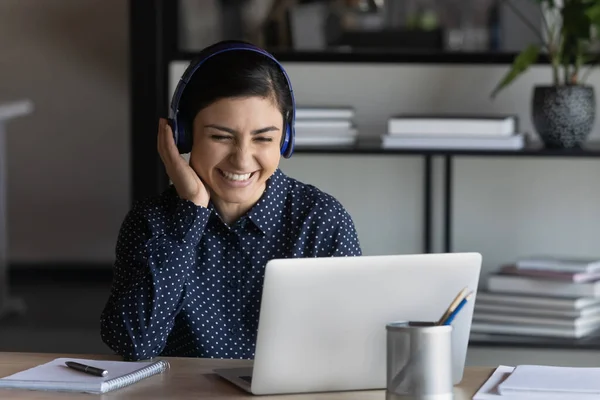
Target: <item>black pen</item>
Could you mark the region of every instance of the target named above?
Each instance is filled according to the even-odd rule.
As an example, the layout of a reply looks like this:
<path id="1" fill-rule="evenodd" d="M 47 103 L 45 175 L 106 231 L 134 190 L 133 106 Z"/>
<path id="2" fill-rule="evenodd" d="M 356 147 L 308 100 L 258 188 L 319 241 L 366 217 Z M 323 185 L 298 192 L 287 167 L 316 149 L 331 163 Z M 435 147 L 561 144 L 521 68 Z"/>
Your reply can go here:
<path id="1" fill-rule="evenodd" d="M 68 362 L 65 362 L 66 366 L 85 373 L 97 376 L 102 377 L 106 376 L 109 373 L 106 370 L 90 366 L 75 362 L 70 361 L 66 361 Z"/>

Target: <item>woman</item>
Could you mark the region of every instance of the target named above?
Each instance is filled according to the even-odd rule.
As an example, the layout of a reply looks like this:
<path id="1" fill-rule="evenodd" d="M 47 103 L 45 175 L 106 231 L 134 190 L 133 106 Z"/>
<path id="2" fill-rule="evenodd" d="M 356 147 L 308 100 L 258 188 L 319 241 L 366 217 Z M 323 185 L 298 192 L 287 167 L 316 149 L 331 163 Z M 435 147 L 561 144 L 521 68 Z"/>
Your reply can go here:
<path id="1" fill-rule="evenodd" d="M 337 200 L 316 188 L 286 176 L 278 167 L 283 147 L 289 146 L 285 136 L 293 114 L 293 94 L 282 68 L 270 57 L 255 51 L 239 50 L 217 51 L 223 48 L 231 48 L 231 41 L 212 46 L 201 53 L 201 57 L 211 54 L 193 74 L 181 96 L 178 123 L 193 135 L 189 164 L 180 154 L 182 144 L 176 144 L 171 126 L 164 119 L 159 122 L 158 150 L 173 185 L 160 195 L 137 203 L 125 218 L 117 239 L 113 286 L 101 318 L 101 335 L 104 342 L 114 351 L 129 360 L 147 359 L 159 355 L 228 358 L 253 358 L 256 337 L 265 264 L 272 258 L 346 256 L 360 256 L 361 250 L 352 219 Z"/>

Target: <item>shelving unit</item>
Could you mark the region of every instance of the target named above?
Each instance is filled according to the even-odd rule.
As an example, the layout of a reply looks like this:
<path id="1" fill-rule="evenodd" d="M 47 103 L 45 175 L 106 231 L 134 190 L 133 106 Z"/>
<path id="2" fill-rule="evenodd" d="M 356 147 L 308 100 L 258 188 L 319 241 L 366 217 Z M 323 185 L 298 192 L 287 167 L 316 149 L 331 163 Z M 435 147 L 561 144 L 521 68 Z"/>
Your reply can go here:
<path id="1" fill-rule="evenodd" d="M 433 198 L 432 162 L 434 157 L 442 157 L 444 161 L 443 174 L 443 252 L 452 252 L 452 244 L 453 160 L 457 157 L 529 157 L 591 158 L 600 157 L 600 142 L 589 142 L 584 147 L 575 149 L 554 149 L 546 148 L 540 143 L 531 143 L 521 150 L 490 150 L 468 149 L 453 150 L 437 149 L 382 149 L 378 140 L 364 140 L 355 146 L 342 148 L 326 148 L 300 149 L 296 152 L 300 154 L 357 155 L 370 155 L 375 154 L 385 156 L 418 155 L 423 157 L 424 165 L 423 187 L 425 199 L 423 221 L 424 227 L 423 252 L 431 252 L 432 246 L 432 231 L 431 222 Z"/>
<path id="2" fill-rule="evenodd" d="M 131 116 L 132 180 L 133 184 L 132 201 L 156 194 L 166 188 L 168 179 L 156 150 L 156 131 L 158 118 L 166 116 L 168 108 L 168 77 L 169 65 L 176 61 L 190 61 L 196 54 L 178 50 L 178 1 L 168 0 L 130 0 L 130 36 Z M 424 170 L 422 185 L 425 202 L 423 217 L 424 233 L 422 248 L 424 252 L 432 252 L 431 218 L 432 210 L 432 157 L 441 156 L 444 160 L 444 251 L 452 251 L 451 233 L 452 169 L 453 156 L 529 156 L 594 157 L 600 155 L 595 146 L 575 151 L 548 150 L 535 146 L 519 151 L 490 151 L 468 150 L 437 151 L 416 149 L 404 150 L 382 150 L 378 143 L 368 143 L 349 148 L 322 148 L 298 149 L 297 154 L 334 154 L 357 155 L 366 154 L 423 156 Z M 350 62 L 403 64 L 410 63 L 454 64 L 507 64 L 512 62 L 516 54 L 504 53 L 449 53 L 401 52 L 383 53 L 364 51 L 355 52 L 341 51 L 337 52 L 272 52 L 280 61 L 344 63 Z M 537 63 L 548 63 L 543 57 Z"/>
<path id="3" fill-rule="evenodd" d="M 179 51 L 177 43 L 178 21 L 177 0 L 130 0 L 130 29 L 131 117 L 132 201 L 158 193 L 167 187 L 168 180 L 156 150 L 156 132 L 158 117 L 166 117 L 168 108 L 168 76 L 170 63 L 177 61 L 190 61 L 196 54 Z M 378 141 L 360 141 L 356 146 L 335 148 L 297 148 L 296 154 L 352 155 L 358 157 L 365 155 L 394 156 L 419 156 L 423 161 L 422 189 L 425 201 L 422 218 L 424 230 L 422 242 L 423 253 L 432 252 L 433 174 L 433 161 L 437 158 L 443 159 L 443 223 L 443 251 L 452 252 L 453 161 L 458 157 L 470 157 L 593 158 L 600 157 L 600 143 L 587 143 L 584 148 L 566 150 L 558 149 L 547 149 L 536 142 L 521 150 L 474 150 L 382 149 Z M 307 52 L 298 53 L 272 52 L 281 62 L 376 63 L 404 64 L 408 63 L 455 64 L 510 64 L 517 54 L 501 53 L 396 53 L 380 54 L 369 52 L 339 52 L 329 53 Z M 599 339 L 589 339 L 577 341 L 518 338 L 514 340 L 473 340 L 470 344 L 490 346 L 561 348 L 600 348 Z M 548 60 L 541 56 L 538 64 L 547 64 Z"/>
<path id="4" fill-rule="evenodd" d="M 168 78 L 169 66 L 173 61 L 190 61 L 196 54 L 179 50 L 178 42 L 178 17 L 179 13 L 177 0 L 129 0 L 130 14 L 130 30 L 131 122 L 131 130 L 133 201 L 156 193 L 166 186 L 167 180 L 159 158 L 155 151 L 155 135 L 158 118 L 166 116 L 168 108 Z M 447 53 L 405 52 L 382 53 L 365 51 L 313 52 L 274 52 L 274 54 L 281 62 L 376 63 L 401 64 L 412 63 L 451 64 L 510 64 L 517 54 L 505 53 L 465 52 Z M 548 63 L 542 56 L 538 63 Z"/>

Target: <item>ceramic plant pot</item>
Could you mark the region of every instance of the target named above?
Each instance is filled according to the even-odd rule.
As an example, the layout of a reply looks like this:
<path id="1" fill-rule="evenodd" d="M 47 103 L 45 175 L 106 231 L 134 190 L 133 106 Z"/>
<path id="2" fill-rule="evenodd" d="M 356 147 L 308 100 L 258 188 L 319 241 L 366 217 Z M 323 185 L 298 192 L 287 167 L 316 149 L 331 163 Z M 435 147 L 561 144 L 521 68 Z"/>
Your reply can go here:
<path id="1" fill-rule="evenodd" d="M 584 85 L 569 85 L 565 86 L 535 86 L 532 101 L 532 117 L 534 126 L 540 138 L 548 148 L 571 148 L 578 147 L 584 142 L 591 132 L 595 117 L 595 95 L 593 87 Z"/>

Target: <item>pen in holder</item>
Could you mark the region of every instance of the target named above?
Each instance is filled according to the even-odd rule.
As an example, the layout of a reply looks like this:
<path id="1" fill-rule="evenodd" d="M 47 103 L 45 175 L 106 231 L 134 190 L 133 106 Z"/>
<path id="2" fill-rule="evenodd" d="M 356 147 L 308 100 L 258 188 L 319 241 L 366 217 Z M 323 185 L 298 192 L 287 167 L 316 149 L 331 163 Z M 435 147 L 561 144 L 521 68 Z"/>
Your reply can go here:
<path id="1" fill-rule="evenodd" d="M 386 400 L 448 400 L 453 398 L 452 351 L 451 343 L 452 325 L 439 325 L 435 322 L 410 322 L 406 321 L 386 324 L 387 336 L 387 381 Z"/>

